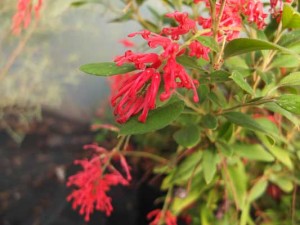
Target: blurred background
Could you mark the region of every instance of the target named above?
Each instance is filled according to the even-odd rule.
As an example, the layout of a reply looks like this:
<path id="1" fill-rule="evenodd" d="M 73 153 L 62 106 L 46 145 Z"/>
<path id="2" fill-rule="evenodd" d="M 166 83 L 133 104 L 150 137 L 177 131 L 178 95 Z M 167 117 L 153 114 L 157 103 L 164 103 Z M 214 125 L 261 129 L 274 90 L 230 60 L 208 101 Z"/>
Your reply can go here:
<path id="1" fill-rule="evenodd" d="M 86 1 L 58 0 L 44 1 L 39 20 L 36 24 L 33 16 L 30 26 L 18 35 L 14 35 L 11 30 L 12 18 L 17 9 L 17 0 L 0 0 L 0 183 L 0 225 L 28 225 L 85 224 L 82 217 L 72 210 L 70 205 L 65 199 L 70 190 L 65 187 L 66 178 L 78 169 L 71 165 L 73 161 L 83 157 L 82 146 L 102 137 L 91 131 L 90 126 L 96 120 L 104 120 L 102 115 L 109 110 L 109 85 L 104 78 L 85 75 L 78 70 L 79 66 L 86 63 L 106 61 L 111 61 L 115 56 L 124 53 L 125 47 L 119 42 L 128 34 L 141 29 L 137 23 L 131 21 L 124 23 L 109 22 L 123 15 L 123 6 L 119 0 L 109 0 L 97 1 L 97 4 L 82 4 Z M 143 218 L 151 208 L 151 204 L 159 193 L 155 188 L 142 182 L 134 187 L 116 189 L 112 191 L 115 209 L 113 216 L 107 219 L 97 212 L 93 215 L 90 224 L 112 225 L 121 224 L 132 225 L 137 224 L 141 225 L 146 223 Z M 157 4 L 157 1 L 148 1 L 152 4 Z M 142 176 L 137 170 L 136 177 Z"/>

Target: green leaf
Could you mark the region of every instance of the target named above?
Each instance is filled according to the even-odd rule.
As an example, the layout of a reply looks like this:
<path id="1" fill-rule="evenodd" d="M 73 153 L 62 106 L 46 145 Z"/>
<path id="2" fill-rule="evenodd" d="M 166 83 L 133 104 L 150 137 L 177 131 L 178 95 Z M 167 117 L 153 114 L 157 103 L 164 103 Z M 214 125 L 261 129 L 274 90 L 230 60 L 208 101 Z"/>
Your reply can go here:
<path id="1" fill-rule="evenodd" d="M 293 30 L 291 31 L 286 33 L 282 35 L 282 36 L 279 42 L 278 43 L 279 45 L 287 47 L 296 43 L 299 43 L 300 39 L 299 41 L 300 30 Z"/>
<path id="2" fill-rule="evenodd" d="M 198 175 L 194 177 L 191 182 L 190 190 L 182 190 L 186 192 L 187 196 L 183 198 L 178 197 L 176 196 L 173 199 L 171 207 L 172 211 L 176 215 L 189 206 L 198 199 L 207 188 L 207 186 L 203 185 L 203 177 L 202 177 Z M 176 190 L 175 191 L 175 195 L 176 195 Z"/>
<path id="3" fill-rule="evenodd" d="M 271 144 L 270 143 L 266 136 L 264 136 L 260 134 L 256 134 L 257 136 L 267 148 L 275 157 L 275 158 L 286 166 L 291 170 L 293 170 L 294 166 L 292 161 L 287 150 L 282 149 L 282 148 L 275 145 Z"/>
<path id="4" fill-rule="evenodd" d="M 170 185 L 175 184 L 179 184 L 181 185 L 191 179 L 191 176 L 196 174 L 202 170 L 200 163 L 202 156 L 202 151 L 197 151 L 188 156 L 174 169 L 172 173 L 171 173 L 164 179 L 162 184 L 161 187 L 163 189 L 167 189 Z"/>
<path id="5" fill-rule="evenodd" d="M 279 55 L 273 60 L 271 65 L 273 69 L 274 68 L 282 67 L 285 68 L 291 68 L 298 67 L 300 63 L 298 58 L 297 58 L 292 55 Z"/>
<path id="6" fill-rule="evenodd" d="M 228 173 L 229 177 L 225 176 L 227 187 L 230 192 L 233 199 L 236 199 L 236 204 L 237 202 L 239 209 L 243 209 L 245 205 L 246 196 L 247 184 L 247 175 L 243 164 L 240 160 L 234 165 L 232 165 L 228 166 Z"/>
<path id="7" fill-rule="evenodd" d="M 195 125 L 191 125 L 181 129 L 174 133 L 173 137 L 176 142 L 180 145 L 184 147 L 190 148 L 193 147 L 199 143 L 201 139 L 199 127 Z"/>
<path id="8" fill-rule="evenodd" d="M 300 97 L 299 95 L 291 94 L 285 94 L 287 95 L 283 95 L 277 98 L 276 102 L 279 106 L 288 111 L 298 115 L 300 114 Z"/>
<path id="9" fill-rule="evenodd" d="M 232 146 L 232 148 L 235 154 L 239 155 L 240 157 L 247 158 L 247 159 L 261 161 L 270 162 L 274 161 L 275 158 L 264 148 L 261 145 L 257 144 L 248 145 L 244 144 L 236 144 Z"/>
<path id="10" fill-rule="evenodd" d="M 204 177 L 207 184 L 208 184 L 211 182 L 215 175 L 217 170 L 217 165 L 219 161 L 219 156 L 218 158 L 217 152 L 211 149 L 206 149 L 203 154 L 203 158 L 202 162 L 203 168 Z"/>
<path id="11" fill-rule="evenodd" d="M 279 186 L 280 189 L 287 193 L 291 192 L 292 191 L 294 186 L 292 181 L 286 178 L 287 177 L 282 177 L 275 174 L 273 174 L 271 175 L 269 180 L 273 183 Z"/>
<path id="12" fill-rule="evenodd" d="M 201 36 L 197 37 L 197 39 L 200 43 L 201 41 L 201 44 L 208 47 L 214 51 L 217 52 L 219 51 L 219 46 L 215 40 L 214 38 L 206 36 Z"/>
<path id="13" fill-rule="evenodd" d="M 290 5 L 286 4 L 284 4 L 282 15 L 282 24 L 283 28 L 300 28 L 300 14 L 293 9 Z"/>
<path id="14" fill-rule="evenodd" d="M 110 76 L 115 75 L 122 74 L 136 70 L 135 66 L 130 64 L 125 64 L 121 66 L 117 66 L 115 63 L 111 62 L 103 62 L 101 63 L 94 63 L 82 65 L 80 68 L 81 71 L 86 73 L 88 74 L 100 76 Z"/>
<path id="15" fill-rule="evenodd" d="M 206 115 L 202 117 L 201 122 L 201 123 L 203 126 L 204 127 L 210 129 L 216 129 L 218 124 L 217 123 L 217 118 L 211 114 L 206 114 Z"/>
<path id="16" fill-rule="evenodd" d="M 262 196 L 266 189 L 268 184 L 268 181 L 267 181 L 263 179 L 262 179 L 255 183 L 255 184 L 251 189 L 248 195 L 248 202 L 250 203 L 256 200 L 257 199 L 261 196 Z"/>
<path id="17" fill-rule="evenodd" d="M 177 56 L 176 61 L 185 67 L 190 69 L 194 69 L 202 71 L 203 69 L 198 65 L 196 60 L 191 57 L 184 55 L 178 57 Z"/>
<path id="18" fill-rule="evenodd" d="M 282 108 L 276 104 L 272 102 L 273 103 L 269 103 L 265 104 L 265 107 L 269 110 L 273 112 L 274 112 L 278 113 L 282 115 L 286 118 L 296 126 L 299 126 L 300 122 L 299 122 L 298 118 L 288 111 Z"/>
<path id="19" fill-rule="evenodd" d="M 210 82 L 213 83 L 222 83 L 228 81 L 230 81 L 230 77 L 229 79 L 230 74 L 229 72 L 222 70 L 217 70 L 219 71 L 215 71 L 211 73 L 209 79 L 210 77 Z"/>
<path id="20" fill-rule="evenodd" d="M 260 40 L 256 39 L 242 38 L 238 38 L 240 39 L 235 39 L 229 42 L 225 47 L 224 53 L 224 57 L 227 58 L 238 55 L 254 51 L 265 50 L 282 50 L 283 48 L 278 45 L 274 44 L 270 42 Z"/>
<path id="21" fill-rule="evenodd" d="M 144 123 L 139 122 L 137 119 L 138 116 L 135 116 L 128 121 L 128 122 L 122 125 L 120 129 L 120 133 L 121 135 L 125 135 L 140 134 L 150 132 L 161 129 L 173 122 L 176 118 L 180 115 L 184 108 L 184 103 L 181 101 L 176 101 L 154 110 L 150 111 L 146 122 Z"/>
<path id="22" fill-rule="evenodd" d="M 278 86 L 293 86 L 300 85 L 300 72 L 293 72 L 295 73 L 291 73 L 283 78 L 279 83 Z"/>
<path id="23" fill-rule="evenodd" d="M 259 131 L 264 133 L 268 133 L 263 127 L 252 118 L 250 116 L 240 112 L 228 112 L 223 114 L 222 114 L 226 119 L 235 124 L 246 128 L 255 131 Z"/>
<path id="24" fill-rule="evenodd" d="M 96 1 L 98 0 L 83 0 L 81 1 L 75 1 L 70 4 L 70 5 L 74 7 L 78 7 L 89 3 L 100 3 Z"/>
<path id="25" fill-rule="evenodd" d="M 244 78 L 244 77 L 240 72 L 235 70 L 230 77 L 238 86 L 247 92 L 252 95 L 254 95 L 254 92 L 252 88 L 251 87 Z"/>

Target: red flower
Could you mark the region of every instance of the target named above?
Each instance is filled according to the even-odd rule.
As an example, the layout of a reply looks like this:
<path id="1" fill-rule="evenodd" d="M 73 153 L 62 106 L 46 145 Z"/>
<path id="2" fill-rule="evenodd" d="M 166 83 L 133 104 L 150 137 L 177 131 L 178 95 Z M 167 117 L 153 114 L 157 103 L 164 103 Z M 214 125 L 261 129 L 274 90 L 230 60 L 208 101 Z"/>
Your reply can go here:
<path id="1" fill-rule="evenodd" d="M 67 197 L 67 201 L 73 201 L 72 206 L 75 211 L 79 206 L 79 213 L 84 216 L 85 221 L 90 221 L 90 214 L 96 210 L 104 212 L 108 216 L 110 216 L 113 210 L 111 199 L 107 194 L 111 187 L 121 184 L 122 185 L 128 185 L 131 178 L 129 171 L 129 168 L 123 156 L 121 164 L 127 175 L 127 180 L 122 176 L 119 171 L 108 165 L 106 169 L 107 171 L 105 174 L 102 168 L 103 165 L 109 161 L 105 154 L 107 154 L 107 150 L 101 147 L 94 145 L 88 145 L 84 148 L 93 148 L 96 153 L 103 153 L 102 157 L 98 155 L 94 155 L 91 160 L 86 159 L 80 160 L 76 160 L 74 163 L 81 166 L 83 170 L 74 175 L 69 177 L 67 184 L 67 186 L 74 186 L 77 188 Z"/>
<path id="2" fill-rule="evenodd" d="M 115 61 L 118 66 L 122 65 L 125 63 L 133 63 L 137 69 L 145 69 L 147 65 L 148 66 L 155 68 L 157 68 L 161 65 L 161 61 L 159 60 L 159 56 L 155 53 L 134 53 L 130 50 L 129 50 L 125 52 L 124 56 L 120 56 L 116 57 L 114 61 Z"/>
<path id="3" fill-rule="evenodd" d="M 207 47 L 203 45 L 198 41 L 195 40 L 194 42 L 193 40 L 189 46 L 190 51 L 189 54 L 190 56 L 194 56 L 198 58 L 202 58 L 206 60 L 209 60 L 209 56 L 208 55 L 210 51 L 210 48 Z"/>
<path id="4" fill-rule="evenodd" d="M 112 97 L 111 101 L 113 108 L 115 106 L 114 113 L 117 117 L 117 121 L 120 123 L 124 123 L 132 116 L 138 114 L 140 111 L 141 113 L 138 120 L 145 123 L 149 110 L 156 108 L 155 107 L 156 98 L 161 80 L 160 74 L 153 68 L 148 68 L 143 71 L 135 74 L 124 80 L 122 86 L 117 94 Z"/>
<path id="5" fill-rule="evenodd" d="M 163 101 L 169 98 L 176 88 L 185 87 L 183 88 L 192 89 L 194 93 L 194 94 L 193 98 L 195 102 L 198 102 L 199 100 L 195 84 L 196 84 L 197 86 L 198 82 L 197 80 L 193 80 L 186 72 L 183 66 L 176 62 L 175 58 L 170 58 L 163 69 L 164 73 L 163 72 L 164 86 L 164 91 L 160 96 L 160 100 Z"/>
<path id="6" fill-rule="evenodd" d="M 179 26 L 175 27 L 173 27 L 163 28 L 162 33 L 166 35 L 171 35 L 171 38 L 174 40 L 178 40 L 180 35 L 186 34 L 187 33 L 192 30 L 195 30 L 196 28 L 196 22 L 188 17 L 188 13 L 184 12 L 179 12 L 175 11 L 177 12 L 166 14 L 166 17 L 173 18 L 179 23 Z"/>
<path id="7" fill-rule="evenodd" d="M 162 210 L 160 210 L 159 208 L 148 213 L 147 218 L 150 219 L 148 220 L 153 219 L 151 223 L 148 225 L 159 225 L 159 223 L 161 220 L 162 219 L 166 225 L 177 225 L 177 220 L 176 216 L 174 216 L 168 209 L 163 215 Z"/>
<path id="8" fill-rule="evenodd" d="M 265 27 L 265 23 L 264 21 L 266 17 L 267 19 L 267 15 L 263 10 L 263 3 L 259 1 L 256 2 L 252 0 L 253 1 L 249 1 L 245 8 L 244 7 L 243 14 L 249 17 L 247 18 L 250 23 L 254 23 L 257 25 L 258 29 L 262 29 Z"/>
<path id="9" fill-rule="evenodd" d="M 11 25 L 12 32 L 16 35 L 17 35 L 21 32 L 22 26 L 25 30 L 30 24 L 31 20 L 32 7 L 32 3 L 31 0 L 19 0 L 17 6 L 17 11 L 13 17 L 12 26 Z M 38 0 L 37 4 L 34 6 L 35 16 L 37 20 L 39 16 L 39 12 L 42 6 L 43 0 Z"/>
<path id="10" fill-rule="evenodd" d="M 134 43 L 127 39 L 123 39 L 119 40 L 119 42 L 120 43 L 125 47 L 130 47 L 128 48 L 133 47 L 136 45 Z"/>

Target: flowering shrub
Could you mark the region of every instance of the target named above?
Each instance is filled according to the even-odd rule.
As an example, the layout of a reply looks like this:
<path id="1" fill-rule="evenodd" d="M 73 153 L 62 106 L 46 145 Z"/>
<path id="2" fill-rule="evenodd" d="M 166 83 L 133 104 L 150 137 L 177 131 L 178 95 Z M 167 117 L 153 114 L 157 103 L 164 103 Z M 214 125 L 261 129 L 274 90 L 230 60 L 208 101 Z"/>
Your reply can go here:
<path id="1" fill-rule="evenodd" d="M 107 191 L 114 185 L 128 185 L 130 181 L 130 169 L 124 156 L 146 157 L 152 159 L 157 163 L 152 172 L 164 177 L 160 188 L 166 192 L 163 208 L 148 213 L 149 225 L 176 225 L 178 215 L 189 215 L 188 224 L 283 224 L 300 223 L 300 210 L 296 200 L 299 181 L 299 136 L 297 132 L 299 127 L 300 102 L 299 89 L 300 82 L 299 61 L 300 57 L 299 32 L 300 24 L 299 3 L 276 1 L 265 2 L 258 0 L 190 0 L 170 1 L 161 1 L 173 10 L 163 15 L 153 8 L 149 8 L 157 20 L 155 24 L 143 18 L 138 10 L 146 1 L 126 1 L 126 18 L 135 19 L 145 28 L 127 36 L 131 38 L 140 37 L 146 41 L 148 48 L 142 52 L 127 51 L 110 62 L 86 64 L 81 67 L 82 72 L 100 76 L 114 76 L 110 79 L 112 90 L 111 104 L 118 125 L 119 143 L 112 151 L 93 145 L 94 152 L 92 158 L 76 162 L 82 166 L 83 170 L 70 177 L 68 185 L 77 187 L 68 197 L 74 208 L 80 207 L 80 214 L 84 214 L 86 222 L 94 210 L 104 211 L 108 217 L 113 210 Z M 154 132 L 161 136 L 167 146 L 178 146 L 166 152 L 156 145 L 156 153 L 136 150 L 128 151 L 131 140 L 145 147 L 149 134 Z M 122 39 L 122 43 L 128 47 L 137 46 L 130 40 Z M 117 170 L 114 165 L 115 160 L 119 161 L 123 171 Z M 145 140 L 135 139 L 136 134 L 144 134 Z M 279 205 L 274 205 L 274 201 L 281 201 Z M 162 28 L 157 24 L 163 24 Z"/>

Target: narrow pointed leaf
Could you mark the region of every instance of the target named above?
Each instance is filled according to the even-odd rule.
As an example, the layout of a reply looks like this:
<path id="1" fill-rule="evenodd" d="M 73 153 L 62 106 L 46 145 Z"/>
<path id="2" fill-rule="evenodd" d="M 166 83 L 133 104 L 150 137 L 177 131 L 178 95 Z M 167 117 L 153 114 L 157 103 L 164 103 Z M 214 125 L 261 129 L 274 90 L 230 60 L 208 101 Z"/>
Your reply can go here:
<path id="1" fill-rule="evenodd" d="M 281 86 L 293 86 L 300 85 L 300 72 L 296 72 L 289 74 L 290 75 L 284 77 L 279 83 L 278 85 Z"/>
<path id="2" fill-rule="evenodd" d="M 250 85 L 249 85 L 242 74 L 238 71 L 233 71 L 232 75 L 230 77 L 238 86 L 247 92 L 252 95 L 254 95 L 254 92 Z"/>
<path id="3" fill-rule="evenodd" d="M 269 42 L 256 39 L 242 38 L 238 38 L 240 39 L 235 39 L 229 42 L 226 46 L 224 52 L 224 57 L 227 58 L 238 55 L 254 51 L 265 50 L 284 50 L 284 48 L 278 45 Z"/>
<path id="4" fill-rule="evenodd" d="M 94 63 L 82 65 L 80 68 L 81 71 L 86 73 L 89 74 L 99 76 L 110 76 L 115 75 L 122 74 L 136 70 L 135 66 L 130 64 L 125 64 L 121 66 L 119 66 L 112 62 L 104 62 L 100 63 Z"/>
<path id="5" fill-rule="evenodd" d="M 276 102 L 279 106 L 288 111 L 295 114 L 300 115 L 300 95 L 290 94 L 285 94 L 287 95 L 283 95 L 279 97 L 278 97 Z"/>
<path id="6" fill-rule="evenodd" d="M 176 101 L 159 108 L 156 109 L 150 112 L 149 113 L 148 117 L 145 123 L 143 123 L 139 122 L 137 116 L 135 116 L 128 121 L 128 122 L 121 126 L 120 130 L 120 134 L 122 135 L 126 135 L 139 134 L 150 132 L 161 129 L 173 122 L 176 118 L 180 115 L 184 108 L 184 103 L 180 101 Z"/>
<path id="7" fill-rule="evenodd" d="M 259 131 L 264 133 L 268 133 L 263 127 L 252 118 L 250 116 L 240 112 L 229 112 L 222 115 L 231 122 L 235 124 L 249 129 L 255 131 Z"/>
<path id="8" fill-rule="evenodd" d="M 217 169 L 217 165 L 219 161 L 219 158 L 217 154 L 214 150 L 210 149 L 208 149 L 204 151 L 203 156 L 203 171 L 205 180 L 208 185 L 213 179 L 216 173 Z"/>

